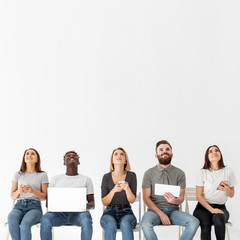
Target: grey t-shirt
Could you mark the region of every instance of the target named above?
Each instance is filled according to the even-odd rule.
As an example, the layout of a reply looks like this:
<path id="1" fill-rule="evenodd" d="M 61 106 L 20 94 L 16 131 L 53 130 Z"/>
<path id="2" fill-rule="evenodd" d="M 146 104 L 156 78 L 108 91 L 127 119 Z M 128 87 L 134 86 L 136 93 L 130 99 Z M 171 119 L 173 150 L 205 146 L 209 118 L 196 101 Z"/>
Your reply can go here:
<path id="1" fill-rule="evenodd" d="M 167 168 L 163 168 L 159 165 L 154 166 L 156 167 L 151 168 L 145 172 L 143 179 L 142 186 L 142 188 L 149 188 L 151 189 L 151 193 L 150 198 L 153 202 L 158 208 L 174 208 L 178 209 L 179 207 L 176 205 L 169 203 L 164 197 L 159 195 L 155 195 L 155 184 L 162 184 L 175 185 L 180 186 L 183 190 L 186 186 L 186 181 L 185 174 L 182 170 L 171 165 Z"/>
<path id="2" fill-rule="evenodd" d="M 47 174 L 45 172 L 41 172 L 27 173 L 16 172 L 13 177 L 12 182 L 17 182 L 18 184 L 18 188 L 19 188 L 21 184 L 28 185 L 29 185 L 34 189 L 40 192 L 41 192 L 41 185 L 45 183 L 49 183 Z M 35 194 L 29 193 L 21 193 L 17 199 L 17 200 L 26 199 L 30 199 L 39 200 L 38 198 L 33 195 Z"/>
<path id="3" fill-rule="evenodd" d="M 102 198 L 103 198 L 113 189 L 115 185 L 113 181 L 111 171 L 103 176 L 101 188 L 102 192 Z M 130 188 L 133 194 L 136 196 L 137 182 L 136 175 L 135 173 L 131 171 L 127 171 L 125 181 L 128 182 Z M 110 204 L 111 205 L 118 204 L 122 204 L 124 205 L 129 203 L 127 199 L 126 193 L 123 189 L 123 191 L 115 193 Z"/>

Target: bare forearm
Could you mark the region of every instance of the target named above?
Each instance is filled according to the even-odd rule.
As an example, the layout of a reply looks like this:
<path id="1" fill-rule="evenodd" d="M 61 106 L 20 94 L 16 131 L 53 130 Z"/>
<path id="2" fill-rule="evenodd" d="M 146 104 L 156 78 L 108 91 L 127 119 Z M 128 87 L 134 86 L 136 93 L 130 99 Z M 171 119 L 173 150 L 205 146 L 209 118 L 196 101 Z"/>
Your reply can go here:
<path id="1" fill-rule="evenodd" d="M 234 189 L 232 189 L 228 187 L 227 189 L 226 187 L 226 191 L 225 191 L 227 196 L 231 198 L 234 196 Z"/>
<path id="2" fill-rule="evenodd" d="M 128 202 L 130 203 L 134 203 L 136 198 L 134 194 L 132 192 L 130 188 L 128 187 L 127 191 L 126 189 L 126 194 Z"/>
<path id="3" fill-rule="evenodd" d="M 46 193 L 37 191 L 38 190 L 32 189 L 32 192 L 30 193 L 34 194 L 34 196 L 41 200 L 45 200 L 47 195 Z"/>
<path id="4" fill-rule="evenodd" d="M 14 201 L 15 200 L 19 197 L 20 194 L 19 189 L 17 190 L 16 191 L 11 193 L 11 197 Z"/>
<path id="5" fill-rule="evenodd" d="M 185 200 L 184 199 L 179 197 L 178 199 L 177 197 L 174 204 L 178 205 L 183 204 L 181 203 Z"/>
<path id="6" fill-rule="evenodd" d="M 214 211 L 213 210 L 213 209 L 205 199 L 203 196 L 197 196 L 197 199 L 200 204 L 206 209 L 210 212 Z"/>
<path id="7" fill-rule="evenodd" d="M 110 204 L 112 200 L 115 193 L 113 190 L 113 188 L 103 199 L 102 197 L 102 202 L 104 206 L 106 206 Z"/>
<path id="8" fill-rule="evenodd" d="M 146 204 L 149 209 L 153 211 L 160 216 L 162 212 L 151 200 L 150 198 L 145 198 L 143 199 L 145 204 Z"/>

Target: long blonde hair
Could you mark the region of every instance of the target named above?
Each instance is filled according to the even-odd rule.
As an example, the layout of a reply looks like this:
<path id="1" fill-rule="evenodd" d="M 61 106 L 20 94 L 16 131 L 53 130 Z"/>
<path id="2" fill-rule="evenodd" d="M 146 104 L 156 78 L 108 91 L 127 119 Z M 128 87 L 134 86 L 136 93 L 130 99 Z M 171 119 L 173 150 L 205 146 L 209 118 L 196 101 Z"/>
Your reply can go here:
<path id="1" fill-rule="evenodd" d="M 126 159 L 126 164 L 124 164 L 124 170 L 126 171 L 130 171 L 131 169 L 130 164 L 127 153 L 126 152 L 122 147 L 117 147 L 119 148 L 114 149 L 111 155 L 110 164 L 110 170 L 108 171 L 113 172 L 114 170 L 113 157 L 114 153 L 116 150 L 120 150 L 123 151 L 124 154 Z"/>

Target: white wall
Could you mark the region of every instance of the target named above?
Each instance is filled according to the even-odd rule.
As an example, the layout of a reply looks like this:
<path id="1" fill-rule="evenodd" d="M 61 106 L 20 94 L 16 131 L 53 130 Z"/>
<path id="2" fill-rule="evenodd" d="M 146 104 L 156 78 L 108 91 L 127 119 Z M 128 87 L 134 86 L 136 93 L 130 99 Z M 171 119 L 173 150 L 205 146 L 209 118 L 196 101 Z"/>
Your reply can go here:
<path id="1" fill-rule="evenodd" d="M 91 176 L 95 186 L 96 208 L 92 213 L 94 220 L 94 239 L 100 239 L 101 229 L 99 224 L 102 208 L 100 197 L 100 185 L 103 174 L 108 171 L 110 154 L 115 147 L 123 146 L 129 155 L 133 171 L 138 175 L 138 190 L 141 190 L 142 176 L 146 169 L 157 164 L 154 154 L 155 143 L 159 140 L 166 139 L 172 144 L 174 153 L 173 164 L 183 169 L 187 176 L 187 186 L 193 186 L 196 173 L 202 167 L 204 153 L 209 144 L 217 144 L 222 150 L 225 162 L 238 176 L 240 171 L 239 132 L 239 81 L 240 47 L 240 1 L 141 1 L 96 0 L 88 1 L 6 1 L 0 1 L 0 102 L 1 106 L 0 147 L 2 170 L 0 177 L 2 187 L 1 198 L 0 234 L 2 238 L 7 230 L 1 227 L 10 209 L 10 191 L 12 175 L 19 169 L 24 150 L 29 147 L 34 147 L 40 152 L 43 170 L 47 171 L 49 178 L 65 171 L 62 160 L 65 151 L 73 149 L 79 153 L 81 164 L 79 172 Z M 240 239 L 239 204 L 239 187 L 237 187 L 235 197 L 227 203 L 234 225 L 231 230 L 233 240 Z M 37 229 L 33 239 L 39 239 Z M 65 235 L 63 230 L 58 238 Z"/>

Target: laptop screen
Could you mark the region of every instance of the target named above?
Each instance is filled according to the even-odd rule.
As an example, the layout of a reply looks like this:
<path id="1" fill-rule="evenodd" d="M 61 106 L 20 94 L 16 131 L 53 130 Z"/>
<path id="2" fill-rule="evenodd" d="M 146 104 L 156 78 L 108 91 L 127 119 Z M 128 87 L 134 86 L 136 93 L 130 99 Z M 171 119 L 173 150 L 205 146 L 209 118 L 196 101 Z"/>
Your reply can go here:
<path id="1" fill-rule="evenodd" d="M 55 212 L 79 212 L 86 211 L 86 205 L 87 201 L 86 196 L 86 188 L 67 188 L 53 187 L 49 187 L 48 190 L 48 211 Z"/>

